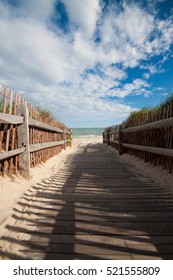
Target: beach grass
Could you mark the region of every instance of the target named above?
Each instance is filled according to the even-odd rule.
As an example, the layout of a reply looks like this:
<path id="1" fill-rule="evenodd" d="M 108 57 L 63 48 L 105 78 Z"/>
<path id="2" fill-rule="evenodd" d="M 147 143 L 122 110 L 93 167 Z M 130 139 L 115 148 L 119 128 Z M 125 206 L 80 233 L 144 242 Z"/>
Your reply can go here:
<path id="1" fill-rule="evenodd" d="M 142 108 L 143 109 L 137 110 L 132 111 L 124 122 L 125 127 L 129 127 L 139 125 L 145 123 L 149 115 L 153 115 L 159 113 L 159 111 L 162 116 L 165 109 L 166 108 L 173 103 L 173 93 L 172 93 L 168 95 L 160 104 L 153 107 L 144 107 Z"/>

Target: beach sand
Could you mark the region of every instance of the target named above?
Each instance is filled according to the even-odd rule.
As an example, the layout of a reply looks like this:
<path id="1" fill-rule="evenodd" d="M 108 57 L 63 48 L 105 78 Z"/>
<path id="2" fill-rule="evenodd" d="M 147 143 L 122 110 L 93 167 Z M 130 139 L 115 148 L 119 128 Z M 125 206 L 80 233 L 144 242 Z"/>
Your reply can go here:
<path id="1" fill-rule="evenodd" d="M 87 145 L 91 143 L 102 143 L 102 136 L 95 136 L 97 137 L 92 137 L 74 138 L 73 141 L 72 148 L 68 148 L 60 153 L 39 166 L 31 169 L 32 178 L 28 181 L 20 176 L 13 175 L 12 178 L 6 177 L 4 178 L 0 177 L 0 231 L 3 235 L 3 228 L 5 228 L 7 221 L 11 216 L 15 205 L 19 199 L 25 193 L 33 191 L 33 187 L 38 183 L 49 178 L 51 176 L 56 173 L 57 170 L 65 164 L 68 159 L 68 156 L 73 153 L 76 153 L 78 147 Z M 160 167 L 154 167 L 153 165 L 146 163 L 142 160 L 134 157 L 127 154 L 123 154 L 120 158 L 122 162 L 123 161 L 133 166 L 137 172 L 144 174 L 152 180 L 164 187 L 169 191 L 173 193 L 173 175 L 169 174 L 167 170 L 164 170 Z M 117 151 L 109 147 L 109 148 L 117 157 L 118 155 Z"/>

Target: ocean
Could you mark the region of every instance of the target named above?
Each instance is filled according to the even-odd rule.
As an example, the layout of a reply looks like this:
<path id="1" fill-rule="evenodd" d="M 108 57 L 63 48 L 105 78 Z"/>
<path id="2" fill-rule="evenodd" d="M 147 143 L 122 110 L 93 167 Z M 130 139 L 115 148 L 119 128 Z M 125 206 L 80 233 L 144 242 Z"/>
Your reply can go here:
<path id="1" fill-rule="evenodd" d="M 72 128 L 72 136 L 75 137 L 87 137 L 102 136 L 102 134 L 104 130 L 104 128 Z"/>

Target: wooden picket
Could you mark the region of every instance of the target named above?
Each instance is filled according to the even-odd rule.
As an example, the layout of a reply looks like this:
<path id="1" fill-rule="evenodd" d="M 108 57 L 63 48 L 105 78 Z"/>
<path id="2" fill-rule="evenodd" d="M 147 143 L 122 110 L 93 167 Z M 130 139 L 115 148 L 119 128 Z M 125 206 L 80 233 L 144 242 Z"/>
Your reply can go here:
<path id="1" fill-rule="evenodd" d="M 0 87 L 0 104 L 2 108 L 0 114 L 0 175 L 11 175 L 18 172 L 30 179 L 30 168 L 42 163 L 49 159 L 51 157 L 58 154 L 61 150 L 67 146 L 71 146 L 71 134 L 70 129 L 63 124 L 57 121 L 44 118 L 32 105 L 27 103 L 19 94 L 14 95 L 12 91 L 5 88 L 4 93 Z"/>
<path id="2" fill-rule="evenodd" d="M 171 101 L 168 105 L 163 108 L 161 107 L 155 111 L 150 111 L 146 112 L 139 118 L 135 120 L 134 119 L 129 119 L 125 122 L 120 125 L 109 127 L 105 129 L 103 136 L 103 142 L 109 144 L 119 150 L 119 154 L 122 154 L 122 148 L 124 152 L 132 154 L 145 160 L 146 162 L 150 162 L 155 165 L 161 165 L 164 169 L 168 169 L 170 173 L 172 172 L 173 162 L 173 104 Z M 122 129 L 118 129 L 121 125 Z"/>

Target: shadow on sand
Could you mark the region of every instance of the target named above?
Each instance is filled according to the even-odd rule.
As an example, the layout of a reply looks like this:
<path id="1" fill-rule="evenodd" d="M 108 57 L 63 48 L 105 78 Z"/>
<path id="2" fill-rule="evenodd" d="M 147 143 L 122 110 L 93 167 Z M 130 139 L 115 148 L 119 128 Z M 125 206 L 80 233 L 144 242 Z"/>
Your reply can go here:
<path id="1" fill-rule="evenodd" d="M 6 226 L 7 232 L 1 239 L 1 244 L 0 257 L 6 259 L 99 259 L 173 259 L 173 198 L 162 188 L 158 186 L 146 178 L 133 172 L 131 167 L 122 163 L 102 144 L 89 144 L 86 146 L 81 146 L 78 153 L 69 156 L 63 170 L 61 169 L 50 178 L 34 186 L 22 197 L 13 210 L 13 217 L 14 223 L 10 223 Z"/>

